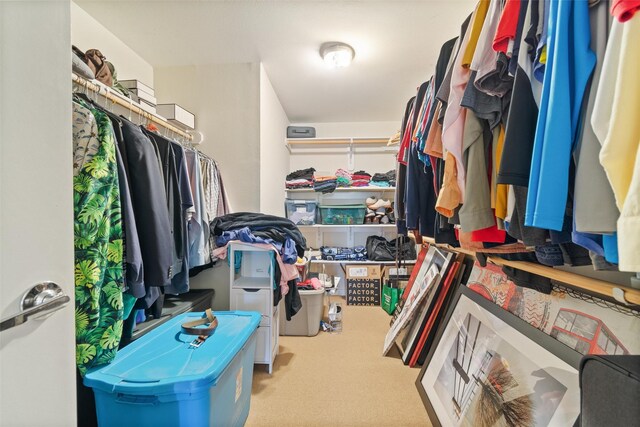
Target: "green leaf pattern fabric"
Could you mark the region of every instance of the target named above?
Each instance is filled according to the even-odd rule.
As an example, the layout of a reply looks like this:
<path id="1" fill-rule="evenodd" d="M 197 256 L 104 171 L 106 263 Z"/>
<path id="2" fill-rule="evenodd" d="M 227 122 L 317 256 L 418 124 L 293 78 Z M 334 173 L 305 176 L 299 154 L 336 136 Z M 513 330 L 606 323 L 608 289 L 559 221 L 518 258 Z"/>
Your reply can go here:
<path id="1" fill-rule="evenodd" d="M 81 168 L 74 177 L 74 213 L 75 289 L 76 361 L 80 372 L 83 376 L 88 369 L 110 362 L 115 357 L 122 334 L 124 305 L 123 300 L 123 236 L 114 135 L 109 118 L 103 112 L 84 104 L 94 117 L 97 128 L 97 138 L 99 145 L 95 154 L 82 164 Z M 74 140 L 74 146 L 83 142 Z"/>

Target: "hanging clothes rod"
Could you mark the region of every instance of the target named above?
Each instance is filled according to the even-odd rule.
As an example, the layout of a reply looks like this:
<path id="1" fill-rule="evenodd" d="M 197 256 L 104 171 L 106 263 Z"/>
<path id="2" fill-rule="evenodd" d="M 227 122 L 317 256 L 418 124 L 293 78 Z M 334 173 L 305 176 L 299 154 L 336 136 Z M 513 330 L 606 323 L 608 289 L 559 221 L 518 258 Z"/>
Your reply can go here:
<path id="1" fill-rule="evenodd" d="M 158 125 L 179 135 L 189 141 L 193 141 L 193 136 L 190 134 L 167 122 L 167 121 L 160 117 L 150 113 L 135 105 L 134 101 L 114 93 L 105 86 L 101 86 L 79 76 L 72 72 L 72 81 L 77 84 L 102 96 L 112 102 L 137 114 Z"/>

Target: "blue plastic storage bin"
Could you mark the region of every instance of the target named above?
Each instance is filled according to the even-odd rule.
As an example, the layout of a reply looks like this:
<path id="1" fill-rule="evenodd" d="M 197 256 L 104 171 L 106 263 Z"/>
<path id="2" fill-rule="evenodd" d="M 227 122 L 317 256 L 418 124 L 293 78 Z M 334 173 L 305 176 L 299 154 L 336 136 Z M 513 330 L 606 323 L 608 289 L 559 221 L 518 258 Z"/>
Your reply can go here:
<path id="1" fill-rule="evenodd" d="M 158 427 L 243 426 L 249 413 L 256 337 L 256 333 L 261 317 L 258 312 L 215 312 L 219 325 L 215 332 L 198 348 L 189 347 L 196 336 L 181 333 L 181 323 L 201 317 L 203 313 L 186 313 L 173 319 L 121 350 L 113 363 L 86 373 L 84 384 L 94 389 L 99 427 L 115 426 Z"/>

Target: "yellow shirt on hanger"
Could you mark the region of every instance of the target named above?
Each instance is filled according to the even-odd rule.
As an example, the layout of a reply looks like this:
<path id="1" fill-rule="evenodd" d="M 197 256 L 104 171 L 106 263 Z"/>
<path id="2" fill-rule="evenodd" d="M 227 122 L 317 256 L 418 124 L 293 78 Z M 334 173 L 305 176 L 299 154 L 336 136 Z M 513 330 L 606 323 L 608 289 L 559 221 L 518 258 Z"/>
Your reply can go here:
<path id="1" fill-rule="evenodd" d="M 473 16 L 473 20 L 470 27 L 470 37 L 469 42 L 463 54 L 462 61 L 462 66 L 466 68 L 470 67 L 476 48 L 481 31 L 486 17 L 490 2 L 490 0 L 480 0 L 476 6 Z"/>
<path id="2" fill-rule="evenodd" d="M 640 68 L 640 50 L 637 45 L 640 38 L 640 14 L 636 14 L 632 19 L 624 23 L 614 20 L 608 42 L 591 121 L 593 129 L 601 144 L 600 161 L 604 168 L 614 193 L 617 205 L 621 212 L 618 222 L 618 239 L 619 267 L 621 271 L 640 272 L 640 161 L 638 154 L 640 143 L 640 121 L 637 116 L 640 109 L 640 80 L 637 73 Z"/>

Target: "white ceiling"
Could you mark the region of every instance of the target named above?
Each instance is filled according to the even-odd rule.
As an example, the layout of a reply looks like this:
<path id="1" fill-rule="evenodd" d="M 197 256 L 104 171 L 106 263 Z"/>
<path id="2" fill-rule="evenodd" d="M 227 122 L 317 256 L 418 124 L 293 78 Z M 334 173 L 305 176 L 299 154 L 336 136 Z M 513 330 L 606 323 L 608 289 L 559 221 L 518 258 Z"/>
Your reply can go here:
<path id="1" fill-rule="evenodd" d="M 416 86 L 428 78 L 433 71 L 441 45 L 459 33 L 460 24 L 473 9 L 476 0 L 371 1 L 165 1 L 159 2 L 137 1 L 104 1 L 74 0 L 84 9 L 155 67 L 218 63 L 251 62 L 262 61 L 284 109 L 292 122 L 339 122 L 400 120 L 407 99 L 414 94 Z M 340 41 L 352 45 L 357 53 L 350 68 L 332 70 L 325 67 L 318 53 L 319 46 L 326 41 Z"/>

